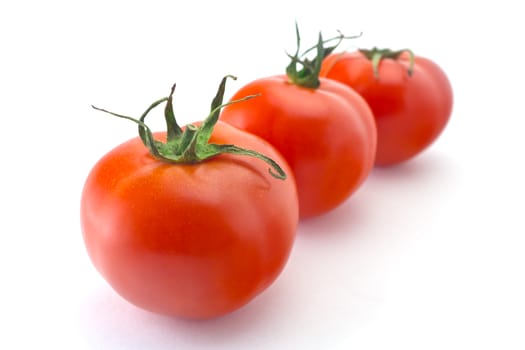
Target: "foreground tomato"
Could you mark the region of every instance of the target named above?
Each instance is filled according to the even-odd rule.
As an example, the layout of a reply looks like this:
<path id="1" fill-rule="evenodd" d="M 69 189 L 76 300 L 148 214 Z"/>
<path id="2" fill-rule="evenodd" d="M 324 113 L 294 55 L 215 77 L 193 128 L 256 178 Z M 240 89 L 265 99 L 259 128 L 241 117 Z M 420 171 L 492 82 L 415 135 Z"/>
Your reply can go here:
<path id="1" fill-rule="evenodd" d="M 171 94 L 167 104 L 168 137 L 165 133 L 151 133 L 143 122 L 146 112 L 140 120 L 120 116 L 138 122 L 141 137 L 127 141 L 109 152 L 94 166 L 85 183 L 81 201 L 81 225 L 86 248 L 93 263 L 100 273 L 121 296 L 137 306 L 156 313 L 195 319 L 211 318 L 231 312 L 244 305 L 264 290 L 276 279 L 286 263 L 294 241 L 298 218 L 298 205 L 295 183 L 286 162 L 271 145 L 259 138 L 221 122 L 215 124 L 220 106 L 201 124 L 187 126 L 183 132 L 176 124 L 171 111 Z M 185 163 L 170 162 L 168 148 L 173 147 L 186 150 L 184 157 L 189 159 L 217 149 L 227 152 L 209 157 L 205 160 Z M 222 103 L 222 96 L 220 91 L 214 102 L 215 107 Z M 173 143 L 160 144 L 158 140 L 169 138 L 171 133 Z M 208 142 L 207 131 L 212 123 L 215 127 Z M 271 172 L 261 158 L 272 166 Z M 283 181 L 285 172 L 289 176 Z"/>
<path id="2" fill-rule="evenodd" d="M 392 165 L 408 160 L 420 153 L 434 142 L 443 131 L 452 113 L 453 97 L 451 85 L 443 70 L 435 63 L 427 58 L 416 56 L 405 50 L 397 51 L 375 49 L 333 54 L 325 57 L 320 75 L 341 82 L 354 89 L 365 99 L 372 109 L 377 123 L 378 141 L 376 160 L 376 165 Z"/>
<path id="3" fill-rule="evenodd" d="M 225 108 L 220 117 L 224 121 L 263 138 L 276 147 L 288 162 L 295 176 L 298 188 L 300 217 L 305 218 L 323 214 L 337 207 L 344 201 L 364 182 L 373 166 L 376 147 L 376 131 L 372 113 L 369 107 L 362 97 L 351 89 L 335 81 L 318 77 L 322 59 L 332 48 L 324 49 L 321 36 L 317 47 L 317 57 L 312 61 L 300 61 L 297 52 L 287 70 L 287 75 L 278 75 L 259 79 L 251 82 L 243 87 L 233 95 L 233 99 L 252 94 L 260 93 L 260 97 L 241 104 L 232 105 Z M 300 63 L 303 67 L 301 71 L 296 71 L 296 63 Z"/>

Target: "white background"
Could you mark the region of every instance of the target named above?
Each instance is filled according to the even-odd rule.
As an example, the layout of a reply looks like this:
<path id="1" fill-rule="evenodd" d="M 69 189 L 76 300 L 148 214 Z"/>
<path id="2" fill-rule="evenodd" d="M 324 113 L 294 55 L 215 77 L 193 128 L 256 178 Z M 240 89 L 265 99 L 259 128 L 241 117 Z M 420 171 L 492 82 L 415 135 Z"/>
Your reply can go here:
<path id="1" fill-rule="evenodd" d="M 0 105 L 2 165 L 0 175 L 1 226 L 0 247 L 0 348 L 5 349 L 418 349 L 525 349 L 525 246 L 523 153 L 525 149 L 523 37 L 525 30 L 517 1 L 324 1 L 316 3 L 293 1 L 203 1 L 47 1 L 2 2 L 0 6 Z M 295 51 L 294 20 L 298 20 L 305 48 L 315 44 L 319 30 L 328 38 L 340 30 L 349 35 L 364 32 L 360 39 L 343 43 L 341 49 L 374 46 L 412 49 L 418 54 L 434 59 L 448 73 L 455 92 L 454 114 L 442 137 L 420 157 L 399 167 L 374 171 L 356 194 L 331 214 L 300 224 L 297 241 L 285 271 L 271 287 L 243 309 L 222 318 L 204 322 L 190 322 L 166 318 L 139 310 L 118 297 L 92 267 L 83 246 L 79 224 L 79 201 L 83 183 L 94 162 L 118 143 L 135 136 L 136 127 L 130 122 L 98 113 L 89 107 L 93 104 L 136 117 L 154 100 L 166 96 L 172 83 L 176 82 L 175 107 L 179 120 L 187 122 L 204 119 L 222 75 L 233 74 L 240 78 L 227 84 L 227 96 L 252 79 L 283 72 L 288 61 L 284 51 Z M 150 119 L 156 129 L 162 127 L 162 118 Z"/>

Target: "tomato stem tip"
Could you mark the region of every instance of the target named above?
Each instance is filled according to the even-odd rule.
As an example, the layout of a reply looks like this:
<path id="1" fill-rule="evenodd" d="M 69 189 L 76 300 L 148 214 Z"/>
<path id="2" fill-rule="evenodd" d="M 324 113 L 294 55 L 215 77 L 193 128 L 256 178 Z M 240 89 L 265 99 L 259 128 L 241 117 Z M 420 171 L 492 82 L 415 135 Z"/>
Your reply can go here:
<path id="1" fill-rule="evenodd" d="M 359 49 L 358 51 L 361 53 L 372 62 L 374 76 L 379 80 L 379 65 L 382 59 L 391 59 L 396 60 L 405 52 L 409 54 L 409 66 L 407 70 L 407 74 L 412 77 L 414 66 L 415 56 L 412 50 L 408 49 L 395 50 L 387 49 L 380 49 L 376 47 L 371 48 L 373 49 Z"/>
<path id="2" fill-rule="evenodd" d="M 299 86 L 315 89 L 319 87 L 320 83 L 319 77 L 323 60 L 337 48 L 344 39 L 354 39 L 360 37 L 362 33 L 356 36 L 345 36 L 342 32 L 338 30 L 339 35 L 336 36 L 329 39 L 324 40 L 321 32 L 319 32 L 318 41 L 316 45 L 308 49 L 301 54 L 300 51 L 300 44 L 301 38 L 297 22 L 295 23 L 296 35 L 296 51 L 294 55 L 286 53 L 291 60 L 290 64 L 286 68 L 286 74 L 292 83 Z M 311 60 L 304 57 L 313 50 L 316 50 L 316 56 Z M 325 44 L 337 40 L 336 44 L 325 48 Z M 298 69 L 298 64 L 302 68 Z"/>
<path id="3" fill-rule="evenodd" d="M 225 153 L 255 157 L 270 165 L 269 172 L 273 177 L 283 180 L 288 177 L 279 164 L 267 156 L 253 150 L 241 148 L 235 145 L 214 144 L 209 142 L 214 128 L 219 118 L 220 111 L 225 107 L 235 103 L 239 103 L 256 97 L 261 94 L 250 95 L 223 104 L 226 82 L 228 78 L 236 80 L 234 75 L 226 75 L 221 81 L 216 95 L 212 101 L 210 115 L 198 126 L 189 123 L 184 129 L 179 126 L 176 120 L 173 108 L 173 97 L 176 85 L 171 86 L 170 95 L 154 102 L 149 106 L 139 119 L 119 114 L 91 105 L 93 109 L 121 118 L 130 120 L 137 124 L 140 139 L 153 157 L 161 161 L 172 163 L 192 164 L 201 162 Z M 152 131 L 145 121 L 146 116 L 156 107 L 166 101 L 164 113 L 167 129 L 167 137 L 165 143 L 155 139 Z"/>

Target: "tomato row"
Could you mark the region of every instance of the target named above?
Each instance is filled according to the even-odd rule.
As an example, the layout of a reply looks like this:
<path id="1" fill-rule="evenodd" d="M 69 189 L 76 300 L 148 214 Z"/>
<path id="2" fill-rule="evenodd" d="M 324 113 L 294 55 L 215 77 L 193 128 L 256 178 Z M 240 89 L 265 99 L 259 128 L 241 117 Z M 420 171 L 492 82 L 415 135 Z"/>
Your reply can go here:
<path id="1" fill-rule="evenodd" d="M 224 315 L 242 307 L 272 284 L 286 265 L 294 242 L 299 221 L 324 214 L 338 207 L 358 189 L 375 166 L 390 166 L 406 161 L 419 154 L 436 140 L 445 127 L 452 111 L 452 89 L 447 76 L 437 64 L 408 50 L 374 49 L 335 53 L 337 45 L 326 47 L 327 42 L 346 39 L 343 35 L 327 40 L 320 35 L 316 47 L 316 57 L 310 60 L 299 54 L 299 36 L 297 32 L 298 48 L 284 74 L 257 79 L 240 88 L 227 103 L 223 101 L 228 76 L 222 80 L 208 116 L 204 120 L 181 127 L 177 123 L 172 105 L 174 86 L 169 96 L 155 101 L 138 119 L 95 108 L 137 123 L 139 136 L 121 144 L 102 157 L 87 176 L 81 199 L 81 227 L 87 251 L 96 269 L 121 296 L 138 307 L 157 313 L 186 318 L 203 319 Z M 144 121 L 150 111 L 163 103 L 167 131 L 154 133 Z"/>

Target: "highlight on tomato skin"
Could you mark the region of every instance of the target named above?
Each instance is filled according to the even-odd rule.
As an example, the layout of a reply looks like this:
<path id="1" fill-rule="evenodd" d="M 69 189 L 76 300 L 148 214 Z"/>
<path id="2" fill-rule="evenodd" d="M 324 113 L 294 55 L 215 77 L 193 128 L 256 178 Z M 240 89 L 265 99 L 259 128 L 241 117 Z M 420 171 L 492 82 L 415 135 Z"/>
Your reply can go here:
<path id="1" fill-rule="evenodd" d="M 335 41 L 339 42 L 345 38 L 342 34 L 325 41 L 320 33 L 317 45 L 308 51 L 315 51 L 317 55 L 312 61 L 299 52 L 299 34 L 296 26 L 298 42 L 296 55 L 290 55 L 291 63 L 286 69 L 286 73 L 255 79 L 239 89 L 231 98 L 235 99 L 248 94 L 260 93 L 259 97 L 242 104 L 230 105 L 223 110 L 220 116 L 221 120 L 261 137 L 273 145 L 284 157 L 290 166 L 297 182 L 299 201 L 300 218 L 304 219 L 323 215 L 338 207 L 361 187 L 373 167 L 377 144 L 377 132 L 371 109 L 363 98 L 352 89 L 334 80 L 319 77 L 322 59 L 337 46 L 325 47 L 328 42 Z"/>
<path id="2" fill-rule="evenodd" d="M 139 122 L 139 137 L 126 141 L 108 152 L 94 166 L 87 177 L 82 191 L 80 217 L 83 238 L 88 255 L 98 272 L 121 297 L 141 309 L 168 316 L 191 319 L 208 319 L 222 316 L 242 308 L 272 285 L 286 266 L 295 239 L 299 217 L 298 201 L 295 180 L 285 159 L 267 142 L 258 137 L 216 120 L 217 113 L 210 113 L 213 127 L 209 135 L 198 137 L 211 124 L 209 119 L 177 131 L 172 110 L 168 103 L 165 111 L 167 122 L 172 123 L 168 132 L 150 132 L 143 119 L 126 118 Z M 177 157 L 169 152 L 184 149 L 185 140 L 175 147 L 175 137 L 188 138 L 193 132 L 197 134 L 195 147 L 207 149 L 208 145 L 227 151 L 199 161 L 173 161 Z M 222 96 L 220 90 L 212 106 L 222 108 Z M 155 156 L 146 144 L 151 147 L 160 147 Z M 231 151 L 231 145 L 249 152 Z M 163 102 L 172 102 L 168 97 Z M 190 134 L 183 137 L 187 129 Z"/>
<path id="3" fill-rule="evenodd" d="M 449 78 L 440 66 L 430 59 L 416 55 L 411 50 L 392 50 L 374 48 L 370 50 L 363 49 L 353 52 L 332 53 L 323 60 L 320 76 L 340 82 L 355 90 L 366 100 L 373 112 L 377 127 L 378 141 L 375 165 L 380 166 L 390 166 L 402 163 L 414 158 L 430 147 L 440 136 L 448 124 L 453 108 L 453 91 Z"/>

